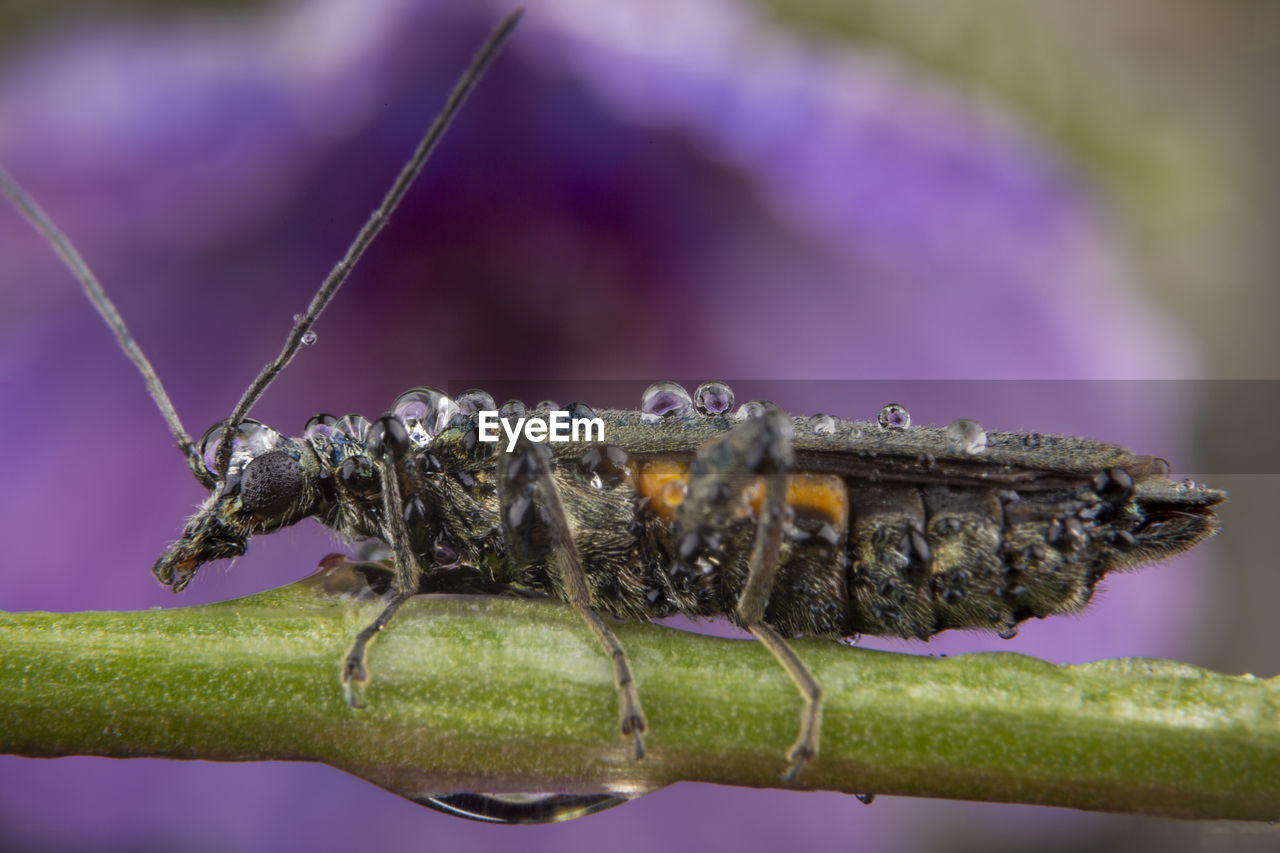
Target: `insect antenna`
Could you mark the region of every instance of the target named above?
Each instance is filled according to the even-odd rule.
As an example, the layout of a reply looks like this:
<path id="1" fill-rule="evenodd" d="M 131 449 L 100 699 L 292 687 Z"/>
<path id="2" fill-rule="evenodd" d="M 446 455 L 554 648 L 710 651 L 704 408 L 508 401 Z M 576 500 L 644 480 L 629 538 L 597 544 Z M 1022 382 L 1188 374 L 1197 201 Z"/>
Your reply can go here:
<path id="1" fill-rule="evenodd" d="M 79 282 L 86 296 L 114 334 L 119 345 L 141 374 L 152 398 L 159 409 L 194 475 L 208 488 L 215 484 L 200 458 L 155 370 L 130 333 L 122 317 L 87 264 L 64 233 L 59 229 L 32 198 L 4 171 L 0 169 L 0 190 L 51 245 Z"/>
<path id="2" fill-rule="evenodd" d="M 283 349 L 275 359 L 264 367 L 242 396 L 226 425 L 215 456 L 218 480 L 225 478 L 229 463 L 233 438 L 247 413 L 296 353 L 315 321 L 347 278 L 358 260 L 389 219 L 467 98 L 498 53 L 523 14 L 523 10 L 517 10 L 504 18 L 492 32 L 452 90 L 443 108 L 428 128 L 411 157 L 402 168 L 378 208 L 371 214 L 346 251 L 321 284 L 305 312 L 290 330 Z"/>

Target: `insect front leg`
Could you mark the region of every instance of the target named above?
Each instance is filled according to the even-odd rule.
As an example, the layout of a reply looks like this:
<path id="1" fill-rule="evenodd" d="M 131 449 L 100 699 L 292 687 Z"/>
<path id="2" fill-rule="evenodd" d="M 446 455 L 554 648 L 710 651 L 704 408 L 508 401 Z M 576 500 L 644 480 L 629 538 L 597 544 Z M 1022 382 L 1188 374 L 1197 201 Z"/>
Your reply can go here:
<path id="1" fill-rule="evenodd" d="M 611 629 L 591 603 L 587 579 L 569 520 L 563 506 L 551 468 L 550 453 L 544 445 L 521 441 L 510 453 L 499 454 L 497 473 L 501 516 L 507 557 L 514 573 L 544 556 L 552 570 L 551 583 L 565 599 L 575 607 L 595 635 L 612 662 L 619 705 L 620 732 L 633 738 L 635 759 L 639 760 L 645 753 L 643 734 L 646 724 L 637 689 L 625 652 Z M 540 527 L 546 531 L 546 555 L 536 553 Z"/>
<path id="2" fill-rule="evenodd" d="M 417 592 L 422 571 L 414 555 L 404 520 L 403 498 L 400 485 L 401 468 L 409 445 L 408 435 L 402 422 L 393 416 L 386 416 L 372 424 L 365 441 L 372 454 L 378 461 L 385 538 L 392 550 L 395 566 L 391 597 L 374 621 L 359 632 L 344 660 L 341 677 L 345 699 L 352 708 L 363 707 L 359 686 L 368 682 L 369 676 L 364 661 L 368 643 L 385 628 L 402 605 Z"/>
<path id="3" fill-rule="evenodd" d="M 762 493 L 753 492 L 760 500 L 746 574 L 733 609 L 735 620 L 761 641 L 782 665 L 805 699 L 797 740 L 787 755 L 791 764 L 782 779 L 792 782 L 807 761 L 817 755 L 820 729 L 822 690 L 814 677 L 777 630 L 765 621 L 767 607 L 779 575 L 783 528 L 787 518 L 788 475 L 794 463 L 788 418 L 773 408 L 700 447 L 690 473 L 687 496 L 678 509 L 673 532 L 677 551 L 675 573 L 691 574 L 703 551 L 716 552 L 720 533 L 740 501 L 745 484 L 762 481 Z"/>

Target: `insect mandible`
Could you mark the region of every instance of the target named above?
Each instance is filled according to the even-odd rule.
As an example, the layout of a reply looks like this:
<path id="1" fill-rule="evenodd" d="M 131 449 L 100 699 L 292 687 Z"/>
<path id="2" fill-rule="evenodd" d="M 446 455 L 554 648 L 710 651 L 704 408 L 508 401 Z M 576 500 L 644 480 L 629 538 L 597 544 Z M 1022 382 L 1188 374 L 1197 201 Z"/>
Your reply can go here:
<path id="1" fill-rule="evenodd" d="M 559 597 L 576 607 L 613 663 L 621 732 L 641 759 L 647 723 L 626 655 L 604 616 L 644 619 L 676 614 L 727 617 L 755 634 L 783 665 L 803 696 L 802 722 L 784 774 L 791 781 L 818 752 L 821 688 L 785 639 L 800 634 L 840 637 L 862 633 L 924 638 L 950 627 L 1010 631 L 1023 619 L 1080 609 L 1104 573 L 1163 558 L 1191 547 L 1215 531 L 1222 492 L 1172 481 L 1163 462 L 1085 439 L 990 433 L 963 419 L 942 430 L 911 425 L 905 409 L 888 405 L 874 422 L 847 422 L 824 415 L 794 419 L 763 403 L 734 408 L 733 391 L 721 383 L 706 383 L 691 394 L 667 382 L 652 386 L 636 411 L 569 406 L 569 414 L 602 420 L 608 440 L 554 446 L 523 442 L 506 451 L 479 440 L 479 414 L 494 410 L 510 418 L 550 414 L 497 403 L 479 390 L 452 399 L 431 388 L 412 389 L 380 419 L 315 417 L 295 439 L 245 419 L 248 411 L 310 333 L 311 326 L 401 198 L 459 107 L 512 29 L 511 17 L 491 37 L 377 211 L 291 331 L 283 353 L 250 386 L 230 417 L 196 442 L 189 438 L 150 367 L 70 243 L 11 181 L 0 177 L 0 187 L 48 237 L 85 287 L 143 374 L 193 473 L 211 495 L 155 567 L 157 578 L 179 592 L 206 562 L 243 553 L 249 538 L 314 516 L 349 539 L 380 539 L 393 551 L 393 589 L 379 617 L 358 634 L 344 662 L 342 682 L 349 704 L 360 705 L 367 644 L 420 589 L 524 590 Z"/>

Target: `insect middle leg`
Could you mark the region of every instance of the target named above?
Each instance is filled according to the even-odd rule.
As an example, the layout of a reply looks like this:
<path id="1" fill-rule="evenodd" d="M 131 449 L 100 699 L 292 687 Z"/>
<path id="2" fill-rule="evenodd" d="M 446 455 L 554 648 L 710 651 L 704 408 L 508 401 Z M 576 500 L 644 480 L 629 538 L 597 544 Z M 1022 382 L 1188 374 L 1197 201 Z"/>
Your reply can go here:
<path id="1" fill-rule="evenodd" d="M 401 465 L 408 447 L 408 436 L 402 423 L 394 417 L 384 417 L 373 424 L 366 440 L 371 451 L 381 458 L 377 466 L 379 470 L 383 516 L 387 521 L 383 535 L 391 547 L 395 565 L 391 597 L 374 621 L 358 633 L 344 661 L 341 677 L 345 699 L 352 708 L 364 706 L 358 688 L 370 680 L 364 661 L 368 644 L 386 627 L 402 605 L 418 591 L 422 570 L 411 548 L 409 534 L 403 521 L 404 515 L 403 498 L 400 485 Z"/>
<path id="2" fill-rule="evenodd" d="M 512 451 L 499 456 L 497 473 L 500 506 L 507 557 L 514 571 L 527 565 L 539 556 L 534 550 L 535 529 L 540 525 L 546 528 L 548 549 L 545 557 L 552 571 L 551 584 L 560 584 L 563 597 L 575 607 L 611 659 L 619 704 L 619 724 L 622 735 L 632 735 L 636 761 L 645 755 L 644 734 L 646 723 L 634 678 L 624 650 L 613 632 L 591 602 L 586 574 L 552 471 L 549 452 L 545 446 L 522 440 Z"/>
<path id="3" fill-rule="evenodd" d="M 790 766 L 782 777 L 785 782 L 793 781 L 807 761 L 817 755 L 820 730 L 822 690 L 815 678 L 777 630 L 765 621 L 767 605 L 779 575 L 783 526 L 787 517 L 788 473 L 792 470 L 794 459 L 790 438 L 790 423 L 781 412 L 771 409 L 700 447 L 689 478 L 688 494 L 677 512 L 673 537 L 677 548 L 677 571 L 689 571 L 688 562 L 714 540 L 716 527 L 723 525 L 743 492 L 735 487 L 762 478 L 763 491 L 745 577 L 734 608 L 734 619 L 765 645 L 791 677 L 805 701 L 797 739 L 788 754 Z"/>

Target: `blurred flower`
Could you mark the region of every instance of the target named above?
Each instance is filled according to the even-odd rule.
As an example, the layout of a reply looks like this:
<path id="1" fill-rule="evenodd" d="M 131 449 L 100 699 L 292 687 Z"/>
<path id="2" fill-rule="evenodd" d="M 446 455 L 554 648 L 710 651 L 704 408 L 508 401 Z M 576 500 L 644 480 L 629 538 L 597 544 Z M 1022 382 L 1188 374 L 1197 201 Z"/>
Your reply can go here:
<path id="1" fill-rule="evenodd" d="M 892 397 L 912 407 L 917 423 L 974 415 L 995 428 L 1083 432 L 1177 459 L 1186 446 L 1183 403 L 1149 399 L 1137 385 L 1097 406 L 1100 384 L 855 385 L 813 380 L 1158 378 L 1188 376 L 1191 356 L 1136 293 L 1080 182 L 994 107 L 963 102 L 887 59 L 792 40 L 729 2 L 560 2 L 534 4 L 510 49 L 485 81 L 394 220 L 317 328 L 318 336 L 256 410 L 257 417 L 289 432 L 323 408 L 379 413 L 406 386 L 468 380 L 739 378 L 739 398 L 770 395 L 790 410 L 867 418 Z M 474 3 L 315 0 L 245 21 L 137 23 L 52 37 L 10 60 L 0 91 L 0 159 L 76 241 L 120 305 L 194 431 L 224 416 L 257 367 L 275 353 L 290 322 L 378 198 L 486 29 L 488 14 Z M 1 218 L 0 392 L 23 445 L 9 456 L 2 510 L 10 540 L 2 607 L 69 610 L 171 604 L 144 569 L 180 529 L 184 508 L 198 498 L 139 384 L 43 245 L 9 215 Z M 269 848 L 347 844 L 382 850 L 462 839 L 506 842 L 506 832 L 446 822 L 325 768 L 297 765 L 234 767 L 66 759 L 48 764 L 6 758 L 3 813 L 13 838 L 63 845 Z M 819 846 L 845 837 L 907 847 L 928 819 L 894 820 L 899 812 L 943 816 L 945 805 L 880 799 L 870 812 L 844 797 L 683 787 L 576 826 L 521 835 L 521 842 L 643 848 L 678 833 L 692 844 Z M 1105 601 L 1084 619 L 1030 625 L 1015 645 L 975 636 L 943 639 L 929 651 L 1002 647 L 1067 660 L 1134 654 L 1180 654 L 1198 588 L 1192 559 L 1113 581 Z M 314 530 L 257 540 L 233 573 L 207 568 L 186 601 L 219 599 L 299 578 L 332 546 Z"/>

